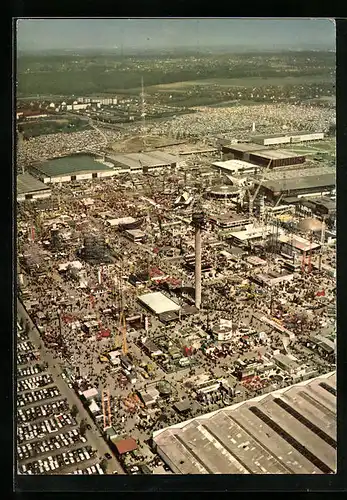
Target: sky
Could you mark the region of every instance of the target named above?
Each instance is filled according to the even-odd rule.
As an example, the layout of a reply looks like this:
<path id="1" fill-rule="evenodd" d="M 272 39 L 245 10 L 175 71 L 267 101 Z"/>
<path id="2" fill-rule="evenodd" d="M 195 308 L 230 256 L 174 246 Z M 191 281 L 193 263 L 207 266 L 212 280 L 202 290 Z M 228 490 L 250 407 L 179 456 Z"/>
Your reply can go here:
<path id="1" fill-rule="evenodd" d="M 202 19 L 166 19 L 21 19 L 17 21 L 17 46 L 19 50 L 73 50 L 94 48 L 99 49 L 112 49 L 116 51 L 131 49 L 152 50 L 158 48 L 207 47 L 230 46 L 231 50 L 240 46 L 255 49 L 317 48 L 335 49 L 335 28 L 334 21 L 329 19 Z"/>

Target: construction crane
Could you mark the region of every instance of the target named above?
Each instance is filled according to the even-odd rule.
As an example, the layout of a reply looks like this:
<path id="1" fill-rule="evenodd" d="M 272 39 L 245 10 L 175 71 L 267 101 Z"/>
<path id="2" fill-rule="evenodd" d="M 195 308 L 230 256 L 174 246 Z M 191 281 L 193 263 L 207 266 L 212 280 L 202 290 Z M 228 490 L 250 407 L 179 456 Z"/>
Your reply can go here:
<path id="1" fill-rule="evenodd" d="M 249 216 L 253 218 L 253 212 L 254 202 L 258 195 L 260 189 L 265 179 L 267 173 L 270 168 L 272 161 L 271 159 L 263 172 L 263 175 L 257 187 L 253 196 L 251 195 L 249 190 L 246 191 L 248 191 L 249 201 Z"/>
<path id="2" fill-rule="evenodd" d="M 112 427 L 112 417 L 110 405 L 110 394 L 109 389 L 103 389 L 102 392 L 101 398 L 102 404 L 103 418 L 104 432 L 107 428 Z"/>
<path id="3" fill-rule="evenodd" d="M 126 319 L 123 311 L 121 311 L 120 314 L 119 325 L 119 329 L 121 333 L 122 337 L 122 351 L 125 356 L 128 352 L 128 349 L 126 335 Z"/>

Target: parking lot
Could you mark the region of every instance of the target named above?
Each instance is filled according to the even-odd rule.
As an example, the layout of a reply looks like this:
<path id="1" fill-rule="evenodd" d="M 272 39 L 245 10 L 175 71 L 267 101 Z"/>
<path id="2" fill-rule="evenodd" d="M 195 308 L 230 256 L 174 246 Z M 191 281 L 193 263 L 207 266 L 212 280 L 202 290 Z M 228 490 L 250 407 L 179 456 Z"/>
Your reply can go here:
<path id="1" fill-rule="evenodd" d="M 95 456 L 96 452 L 91 447 L 85 446 L 72 451 L 60 453 L 55 455 L 51 455 L 46 458 L 28 462 L 28 463 L 19 465 L 18 472 L 23 474 L 33 474 L 37 475 L 42 474 L 49 474 L 50 472 L 59 471 L 60 474 L 63 469 L 71 465 L 76 465 L 89 460 Z"/>
<path id="2" fill-rule="evenodd" d="M 113 461 L 106 460 L 104 456 L 106 449 L 98 450 L 98 439 L 91 435 L 90 431 L 81 430 L 81 415 L 73 416 L 70 392 L 72 385 L 63 372 L 57 377 L 54 372 L 47 373 L 50 363 L 43 359 L 42 352 L 39 339 L 32 336 L 33 332 L 25 332 L 18 322 L 18 352 L 17 381 L 17 469 L 19 474 L 33 475 L 42 474 L 95 474 L 114 473 L 115 467 Z M 109 470 L 105 470 L 105 462 Z"/>
<path id="3" fill-rule="evenodd" d="M 28 391 L 46 386 L 53 383 L 53 379 L 51 375 L 47 374 L 43 374 L 43 375 L 34 376 L 23 380 L 19 380 L 17 383 L 17 391 L 20 392 Z"/>
<path id="4" fill-rule="evenodd" d="M 55 402 L 39 405 L 41 406 L 34 406 L 23 408 L 18 408 L 17 415 L 17 420 L 18 424 L 35 421 L 39 421 L 43 418 L 45 418 L 50 415 L 62 413 L 68 411 L 69 407 L 66 399 L 62 399 Z"/>

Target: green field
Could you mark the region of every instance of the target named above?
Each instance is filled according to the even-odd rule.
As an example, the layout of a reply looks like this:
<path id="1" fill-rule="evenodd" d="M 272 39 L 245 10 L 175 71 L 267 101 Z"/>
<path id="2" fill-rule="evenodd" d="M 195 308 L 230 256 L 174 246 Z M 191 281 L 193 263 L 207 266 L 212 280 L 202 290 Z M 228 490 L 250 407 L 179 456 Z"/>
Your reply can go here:
<path id="1" fill-rule="evenodd" d="M 271 85 L 320 84 L 332 81 L 336 65 L 335 54 L 323 51 L 286 53 L 282 51 L 276 54 L 259 53 L 225 54 L 184 54 L 165 55 L 159 54 L 148 57 L 136 57 L 130 56 L 118 58 L 113 54 L 52 54 L 48 55 L 21 54 L 17 59 L 17 97 L 44 95 L 89 95 L 98 93 L 117 94 L 128 91 L 139 93 L 142 77 L 146 89 L 150 92 L 173 92 L 198 86 L 202 88 L 213 86 L 224 88 L 237 87 L 267 86 Z"/>
<path id="2" fill-rule="evenodd" d="M 67 133 L 81 131 L 90 129 L 89 123 L 85 121 L 78 118 L 63 118 L 59 119 L 50 119 L 31 122 L 20 123 L 18 126 L 19 130 L 25 138 L 36 137 L 36 136 L 52 134 L 63 132 L 63 133 Z"/>

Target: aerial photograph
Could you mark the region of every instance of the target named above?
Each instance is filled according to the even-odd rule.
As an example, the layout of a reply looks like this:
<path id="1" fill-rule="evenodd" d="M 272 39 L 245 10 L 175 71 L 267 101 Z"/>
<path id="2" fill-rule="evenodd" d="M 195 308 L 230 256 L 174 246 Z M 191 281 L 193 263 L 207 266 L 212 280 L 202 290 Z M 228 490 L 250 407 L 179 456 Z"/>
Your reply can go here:
<path id="1" fill-rule="evenodd" d="M 337 474 L 336 331 L 336 159 L 335 24 L 329 19 L 177 18 L 65 19 L 16 19 L 15 143 L 16 228 L 15 397 L 15 474 L 35 475 Z"/>

